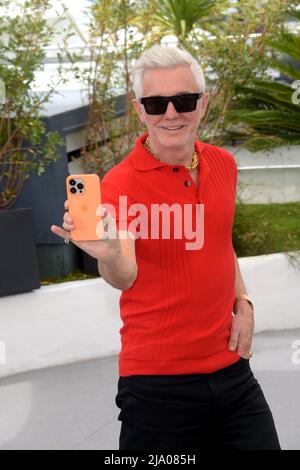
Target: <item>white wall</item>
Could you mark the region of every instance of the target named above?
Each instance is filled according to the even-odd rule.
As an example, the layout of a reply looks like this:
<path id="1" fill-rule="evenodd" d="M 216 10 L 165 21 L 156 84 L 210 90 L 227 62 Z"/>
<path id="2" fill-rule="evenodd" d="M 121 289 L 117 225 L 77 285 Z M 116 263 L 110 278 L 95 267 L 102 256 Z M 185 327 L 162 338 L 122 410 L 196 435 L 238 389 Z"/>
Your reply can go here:
<path id="1" fill-rule="evenodd" d="M 239 169 L 238 176 L 238 195 L 244 203 L 248 204 L 257 203 L 282 203 L 300 201 L 300 145 L 296 145 L 288 147 L 282 147 L 269 151 L 252 153 L 244 149 L 237 150 L 235 147 L 226 147 L 235 157 Z"/>
<path id="2" fill-rule="evenodd" d="M 6 344 L 6 364 L 0 364 L 0 377 L 24 371 L 105 356 L 118 353 L 120 349 L 119 329 L 122 325 L 119 315 L 119 292 L 99 278 L 94 280 L 77 281 L 43 287 L 30 293 L 8 296 L 0 298 L 0 340 Z M 300 272 L 289 264 L 285 254 L 275 254 L 239 259 L 241 270 L 249 293 L 255 303 L 256 331 L 300 328 Z"/>

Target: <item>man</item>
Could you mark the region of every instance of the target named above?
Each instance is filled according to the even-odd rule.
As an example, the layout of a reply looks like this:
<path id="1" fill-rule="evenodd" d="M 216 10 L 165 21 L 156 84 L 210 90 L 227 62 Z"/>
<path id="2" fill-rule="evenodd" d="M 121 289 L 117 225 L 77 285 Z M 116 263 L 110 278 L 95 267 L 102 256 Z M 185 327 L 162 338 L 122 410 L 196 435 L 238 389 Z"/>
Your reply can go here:
<path id="1" fill-rule="evenodd" d="M 194 58 L 183 49 L 154 46 L 142 54 L 133 68 L 133 82 L 136 98 L 133 103 L 141 121 L 147 128 L 147 132 L 138 138 L 131 154 L 107 173 L 101 183 L 102 201 L 109 209 L 105 221 L 116 220 L 116 230 L 111 229 L 108 237 L 100 241 L 74 243 L 99 261 L 99 273 L 111 285 L 121 290 L 120 309 L 124 326 L 120 330 L 122 342 L 119 364 L 120 375 L 116 403 L 121 410 L 118 418 L 122 423 L 119 449 L 178 449 L 183 448 L 206 449 L 280 449 L 272 415 L 261 389 L 250 368 L 249 361 L 254 325 L 253 305 L 247 294 L 232 243 L 232 227 L 234 218 L 237 168 L 234 158 L 224 149 L 197 141 L 197 129 L 209 101 L 202 70 Z M 52 231 L 68 240 L 73 227 L 71 217 L 65 213 L 63 229 L 53 226 Z M 124 209 L 121 197 L 126 199 L 128 210 Z"/>

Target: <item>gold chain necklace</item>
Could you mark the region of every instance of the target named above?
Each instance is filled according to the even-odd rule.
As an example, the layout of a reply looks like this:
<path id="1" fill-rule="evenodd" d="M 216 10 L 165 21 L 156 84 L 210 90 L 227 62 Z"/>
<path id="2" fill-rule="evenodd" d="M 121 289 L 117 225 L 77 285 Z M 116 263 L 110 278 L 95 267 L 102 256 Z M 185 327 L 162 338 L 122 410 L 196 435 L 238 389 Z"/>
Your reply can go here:
<path id="1" fill-rule="evenodd" d="M 193 170 L 198 166 L 198 162 L 199 162 L 197 153 L 195 149 L 194 148 L 194 152 L 193 152 L 191 165 L 188 165 L 184 167 L 189 170 Z M 153 157 L 160 161 L 161 161 L 159 157 L 158 157 L 153 153 L 151 149 L 149 140 L 149 136 L 145 139 L 144 145 L 149 152 L 150 152 Z"/>

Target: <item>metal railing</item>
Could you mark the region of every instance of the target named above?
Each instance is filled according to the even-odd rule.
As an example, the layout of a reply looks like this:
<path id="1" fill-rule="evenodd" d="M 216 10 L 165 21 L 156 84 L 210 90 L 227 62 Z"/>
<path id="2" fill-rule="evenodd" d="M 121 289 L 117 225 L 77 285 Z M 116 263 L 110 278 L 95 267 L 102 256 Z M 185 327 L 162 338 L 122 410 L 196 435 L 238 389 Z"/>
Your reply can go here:
<path id="1" fill-rule="evenodd" d="M 300 168 L 300 164 L 293 164 L 289 165 L 264 165 L 246 166 L 238 166 L 238 170 L 252 170 L 279 169 L 285 169 Z"/>

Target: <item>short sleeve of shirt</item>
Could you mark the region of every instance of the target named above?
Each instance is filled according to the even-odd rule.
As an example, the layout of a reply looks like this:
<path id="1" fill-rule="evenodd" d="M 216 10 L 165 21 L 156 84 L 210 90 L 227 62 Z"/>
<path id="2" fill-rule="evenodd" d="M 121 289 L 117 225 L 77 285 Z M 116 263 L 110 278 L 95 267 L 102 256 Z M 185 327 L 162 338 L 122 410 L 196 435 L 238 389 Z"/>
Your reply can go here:
<path id="1" fill-rule="evenodd" d="M 132 215 L 132 208 L 130 208 L 134 203 L 134 201 L 128 190 L 122 185 L 118 184 L 115 178 L 110 177 L 108 172 L 103 178 L 101 182 L 101 198 L 102 204 L 115 219 L 116 221 L 117 230 L 131 232 L 134 236 L 137 231 L 135 222 L 136 214 Z"/>

